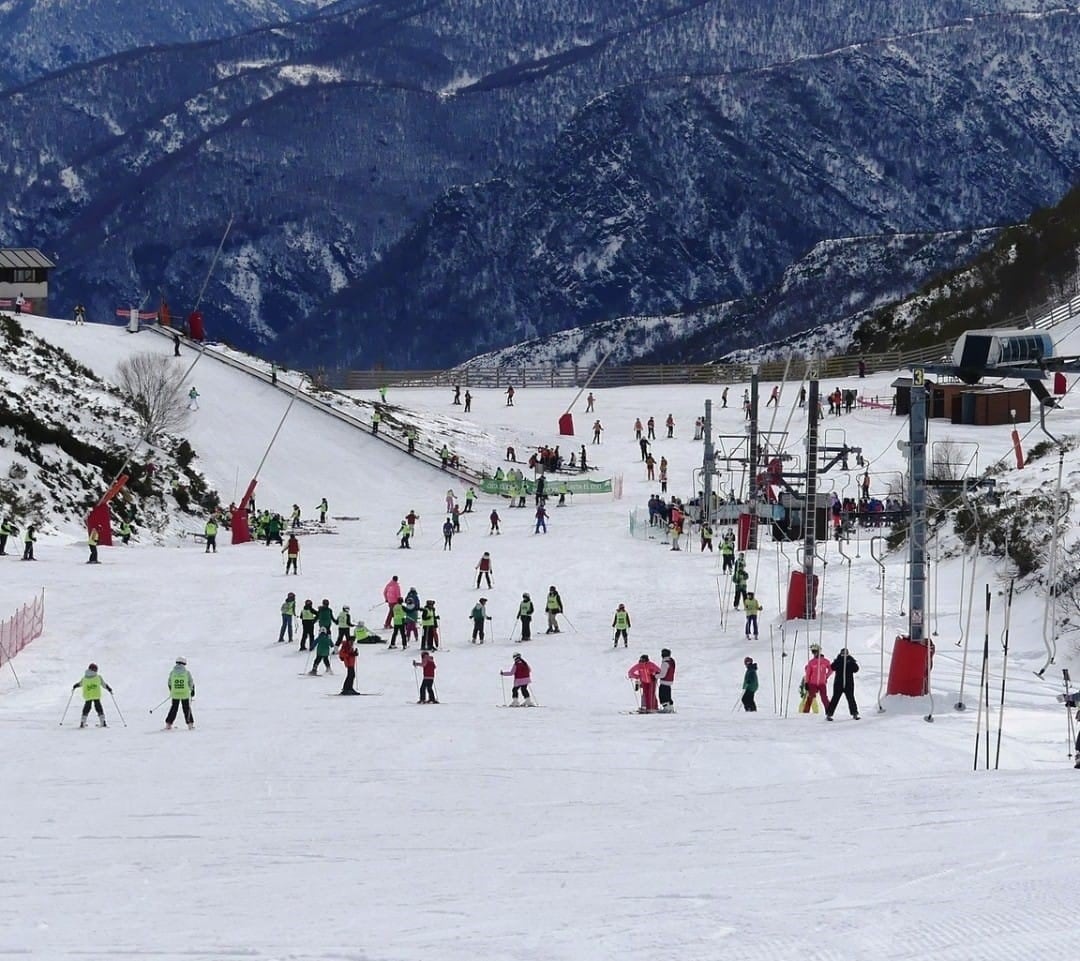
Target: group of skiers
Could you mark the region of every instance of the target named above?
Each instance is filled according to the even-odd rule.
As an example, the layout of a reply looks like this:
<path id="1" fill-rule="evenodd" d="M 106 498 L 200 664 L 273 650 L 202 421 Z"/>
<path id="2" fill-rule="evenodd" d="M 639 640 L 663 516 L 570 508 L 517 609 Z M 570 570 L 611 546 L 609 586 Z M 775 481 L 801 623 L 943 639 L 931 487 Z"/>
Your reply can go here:
<path id="1" fill-rule="evenodd" d="M 167 679 L 168 697 L 149 711 L 151 715 L 167 701 L 171 701 L 165 722 L 165 730 L 171 730 L 178 714 L 182 710 L 188 729 L 194 729 L 194 718 L 190 702 L 195 696 L 195 684 L 184 657 L 177 657 Z M 103 690 L 109 692 L 119 715 L 119 708 L 112 688 L 103 678 L 96 663 L 91 662 L 80 679 L 72 687 L 68 703 L 60 722 L 63 726 L 71 700 L 76 690 L 81 690 L 83 702 L 79 727 L 85 729 L 91 710 L 95 711 L 99 727 L 108 727 L 101 699 Z"/>

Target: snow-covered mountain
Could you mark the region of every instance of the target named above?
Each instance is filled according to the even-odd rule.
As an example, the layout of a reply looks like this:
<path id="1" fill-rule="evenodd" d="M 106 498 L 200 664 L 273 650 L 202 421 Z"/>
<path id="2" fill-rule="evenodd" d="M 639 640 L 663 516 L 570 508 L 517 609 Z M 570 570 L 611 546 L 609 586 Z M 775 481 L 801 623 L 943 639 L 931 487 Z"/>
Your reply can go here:
<path id="1" fill-rule="evenodd" d="M 0 240 L 38 245 L 57 258 L 56 303 L 87 302 L 93 319 L 110 317 L 117 306 L 163 292 L 181 312 L 193 303 L 230 213 L 237 219 L 204 303 L 213 335 L 297 364 L 436 366 L 556 331 L 627 316 L 684 314 L 718 304 L 764 302 L 797 262 L 849 237 L 869 237 L 868 263 L 889 235 L 955 235 L 1013 222 L 1064 194 L 1080 161 L 1072 117 L 1079 94 L 1072 65 L 1080 13 L 1048 3 L 904 1 L 875 11 L 853 1 L 735 4 L 710 1 L 618 3 L 383 0 L 326 7 L 315 16 L 214 41 L 134 50 L 50 75 L 0 96 L 5 110 L 36 122 L 12 126 L 0 150 Z M 733 326 L 716 324 L 717 351 L 743 346 L 745 328 L 783 337 L 926 278 L 918 273 L 956 264 L 944 244 L 922 263 L 885 260 L 890 275 L 844 284 L 835 274 L 791 303 L 785 319 L 753 314 Z"/>

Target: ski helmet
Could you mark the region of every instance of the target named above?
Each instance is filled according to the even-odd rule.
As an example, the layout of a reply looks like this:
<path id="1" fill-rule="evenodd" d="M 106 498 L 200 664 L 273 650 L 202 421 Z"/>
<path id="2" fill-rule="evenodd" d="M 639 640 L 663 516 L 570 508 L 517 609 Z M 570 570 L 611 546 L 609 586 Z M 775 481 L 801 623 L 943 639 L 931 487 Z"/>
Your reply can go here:
<path id="1" fill-rule="evenodd" d="M 294 592 L 289 592 L 287 596 L 287 599 L 295 599 L 296 596 Z"/>
<path id="2" fill-rule="evenodd" d="M 88 670 L 96 672 L 98 669 L 98 667 L 96 663 L 90 663 L 88 666 Z"/>
<path id="3" fill-rule="evenodd" d="M 753 664 L 753 658 L 749 656 L 748 656 L 744 658 L 744 664 L 748 666 Z"/>
<path id="4" fill-rule="evenodd" d="M 176 660 L 176 664 L 186 666 L 187 662 L 185 657 L 178 657 Z"/>
<path id="5" fill-rule="evenodd" d="M 523 593 L 523 599 L 527 599 L 526 600 L 530 599 L 528 593 Z"/>
<path id="6" fill-rule="evenodd" d="M 661 650 L 661 654 L 663 657 L 667 657 L 671 655 L 671 653 L 670 649 L 665 648 Z"/>
<path id="7" fill-rule="evenodd" d="M 514 661 L 515 660 L 520 660 L 523 658 L 522 657 L 519 653 L 515 653 L 513 656 Z"/>
<path id="8" fill-rule="evenodd" d="M 643 663 L 648 662 L 649 658 L 650 657 L 646 654 L 642 654 L 639 658 L 639 663 Z"/>

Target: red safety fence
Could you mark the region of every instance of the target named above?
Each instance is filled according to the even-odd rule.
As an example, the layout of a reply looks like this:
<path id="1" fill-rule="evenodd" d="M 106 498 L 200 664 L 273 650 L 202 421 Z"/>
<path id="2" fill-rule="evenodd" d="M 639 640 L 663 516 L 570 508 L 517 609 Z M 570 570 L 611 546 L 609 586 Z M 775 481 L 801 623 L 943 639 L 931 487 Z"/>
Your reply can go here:
<path id="1" fill-rule="evenodd" d="M 23 605 L 17 612 L 0 624 L 0 664 L 12 658 L 43 633 L 45 608 L 45 595 L 43 590 L 34 600 Z"/>

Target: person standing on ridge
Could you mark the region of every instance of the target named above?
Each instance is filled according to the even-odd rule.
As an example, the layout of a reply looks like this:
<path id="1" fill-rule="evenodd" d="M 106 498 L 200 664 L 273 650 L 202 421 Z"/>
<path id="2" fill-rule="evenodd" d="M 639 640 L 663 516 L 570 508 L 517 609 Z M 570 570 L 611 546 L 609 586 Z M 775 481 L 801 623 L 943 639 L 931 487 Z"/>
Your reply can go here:
<path id="1" fill-rule="evenodd" d="M 81 687 L 84 703 L 79 728 L 86 728 L 88 716 L 92 708 L 97 712 L 98 727 L 106 727 L 107 725 L 101 701 L 101 692 L 103 688 L 112 694 L 112 689 L 98 673 L 98 667 L 96 663 L 90 663 L 82 678 L 72 686 L 72 691 Z"/>
<path id="2" fill-rule="evenodd" d="M 624 648 L 628 646 L 628 631 L 631 626 L 630 617 L 626 609 L 624 604 L 620 603 L 614 615 L 612 625 L 614 632 L 614 642 L 613 646 L 617 648 L 620 635 L 624 643 Z"/>
<path id="3" fill-rule="evenodd" d="M 531 640 L 531 620 L 535 609 L 528 593 L 523 593 L 517 616 L 521 626 L 521 634 L 520 641 L 527 641 Z"/>
<path id="4" fill-rule="evenodd" d="M 486 604 L 488 600 L 482 596 L 472 610 L 470 616 L 472 620 L 473 624 L 471 643 L 476 644 L 479 639 L 479 644 L 483 644 L 485 640 L 485 621 L 491 621 L 491 617 L 487 613 Z"/>
<path id="5" fill-rule="evenodd" d="M 529 707 L 535 707 L 528 688 L 531 682 L 531 674 L 529 666 L 519 653 L 514 653 L 513 662 L 510 670 L 501 671 L 501 676 L 513 677 L 512 698 L 509 706 L 514 707 L 524 706 Z M 519 704 L 519 694 L 522 700 Z"/>
<path id="6" fill-rule="evenodd" d="M 186 658 L 178 657 L 173 668 L 170 672 L 167 682 L 171 698 L 171 706 L 166 718 L 165 729 L 170 731 L 181 707 L 189 730 L 194 728 L 194 720 L 190 702 L 195 696 L 195 687 L 192 675 L 188 672 Z"/>
<path id="7" fill-rule="evenodd" d="M 423 679 L 419 691 L 419 704 L 429 703 L 434 704 L 439 703 L 435 696 L 434 686 L 436 670 L 436 664 L 430 652 L 423 651 L 419 661 L 413 660 L 413 666 L 422 668 Z"/>
<path id="8" fill-rule="evenodd" d="M 557 615 L 563 612 L 563 605 L 559 594 L 555 586 L 551 585 L 549 590 L 545 604 L 545 609 L 547 616 L 547 625 L 546 634 L 559 633 L 560 631 Z"/>
<path id="9" fill-rule="evenodd" d="M 744 658 L 745 671 L 742 686 L 743 693 L 741 698 L 741 702 L 746 712 L 757 712 L 755 694 L 759 687 L 759 682 L 757 673 L 758 668 L 752 657 L 748 656 Z"/>
<path id="10" fill-rule="evenodd" d="M 286 545 L 281 552 L 287 555 L 285 574 L 288 575 L 291 570 L 294 575 L 298 575 L 298 556 L 300 551 L 300 547 L 298 539 L 295 534 L 290 534 Z"/>
<path id="11" fill-rule="evenodd" d="M 327 498 L 323 497 L 316 509 L 319 513 L 319 521 L 322 525 L 326 523 L 328 508 Z"/>
<path id="12" fill-rule="evenodd" d="M 285 643 L 285 635 L 288 634 L 288 641 L 292 644 L 293 638 L 293 622 L 296 615 L 295 602 L 296 604 L 296 596 L 294 592 L 289 592 L 280 609 L 281 617 L 281 624 L 279 632 L 278 643 Z"/>

